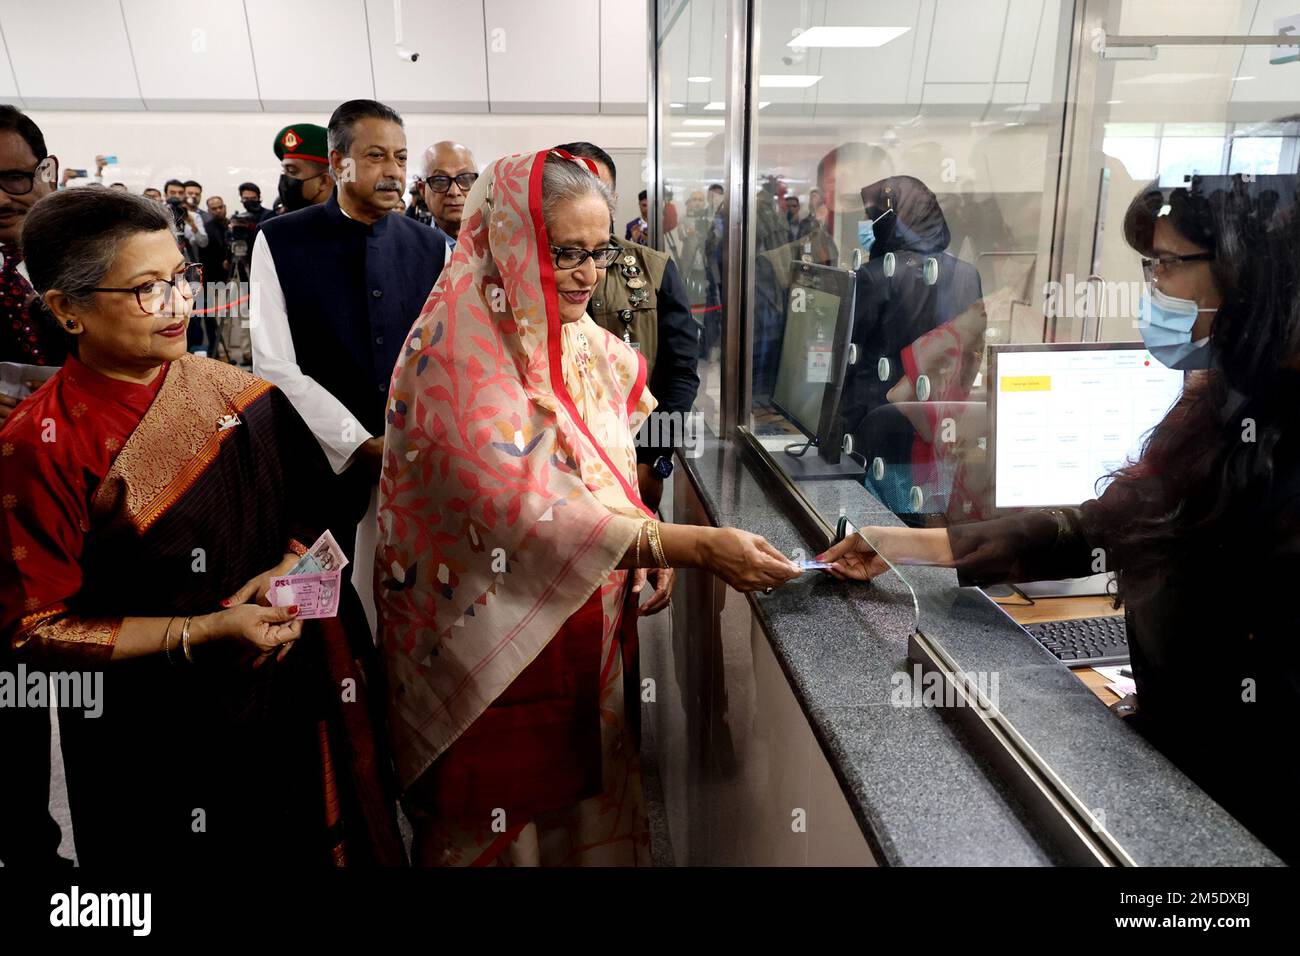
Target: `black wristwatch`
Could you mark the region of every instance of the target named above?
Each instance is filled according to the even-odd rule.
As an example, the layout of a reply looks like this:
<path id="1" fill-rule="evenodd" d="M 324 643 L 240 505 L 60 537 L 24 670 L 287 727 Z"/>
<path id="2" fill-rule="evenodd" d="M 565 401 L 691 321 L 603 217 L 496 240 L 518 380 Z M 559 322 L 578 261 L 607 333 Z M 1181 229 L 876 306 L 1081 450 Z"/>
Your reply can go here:
<path id="1" fill-rule="evenodd" d="M 652 465 L 652 472 L 661 480 L 666 480 L 672 473 L 674 466 L 672 460 L 671 455 L 661 455 L 656 459 Z"/>

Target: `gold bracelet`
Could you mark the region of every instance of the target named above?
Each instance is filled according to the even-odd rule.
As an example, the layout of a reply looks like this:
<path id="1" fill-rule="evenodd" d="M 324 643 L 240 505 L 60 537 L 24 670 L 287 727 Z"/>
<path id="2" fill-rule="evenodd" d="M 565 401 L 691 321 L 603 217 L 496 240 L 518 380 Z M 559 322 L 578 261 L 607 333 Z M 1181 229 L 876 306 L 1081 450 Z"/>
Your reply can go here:
<path id="1" fill-rule="evenodd" d="M 181 641 L 185 659 L 192 665 L 194 662 L 191 652 L 190 639 L 190 629 L 193 618 L 192 616 L 186 618 L 183 624 Z"/>
<path id="2" fill-rule="evenodd" d="M 635 547 L 634 568 L 641 568 L 641 560 L 640 556 L 642 535 L 645 529 L 646 519 L 639 524 L 637 532 Z"/>
<path id="3" fill-rule="evenodd" d="M 660 568 L 667 568 L 668 564 L 663 550 L 662 541 L 660 535 L 660 526 L 658 522 L 652 521 L 648 521 L 648 537 L 653 557 L 656 562 L 656 566 Z"/>
<path id="4" fill-rule="evenodd" d="M 169 620 L 165 630 L 163 642 L 164 653 L 169 664 L 174 666 L 174 662 L 172 658 L 169 642 L 170 632 L 176 618 L 173 615 Z"/>

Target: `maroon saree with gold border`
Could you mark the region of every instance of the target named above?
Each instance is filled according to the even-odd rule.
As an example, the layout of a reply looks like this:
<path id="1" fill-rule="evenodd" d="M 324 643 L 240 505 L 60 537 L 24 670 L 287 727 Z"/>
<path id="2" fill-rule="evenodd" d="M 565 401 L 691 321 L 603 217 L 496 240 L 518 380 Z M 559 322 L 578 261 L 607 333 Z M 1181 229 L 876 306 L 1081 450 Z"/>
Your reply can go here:
<path id="1" fill-rule="evenodd" d="M 60 709 L 60 724 L 77 852 L 82 864 L 200 865 L 401 863 L 403 855 L 396 832 L 388 762 L 376 748 L 372 648 L 360 604 L 350 590 L 338 619 L 306 622 L 302 637 L 284 661 L 253 668 L 244 647 L 222 641 L 195 648 L 195 664 L 169 664 L 162 655 L 110 663 L 113 642 L 125 616 L 193 616 L 220 610 L 219 601 L 279 562 L 291 544 L 314 541 L 333 485 L 320 448 L 283 395 L 270 384 L 221 363 L 187 356 L 165 367 L 151 386 L 115 382 L 74 360 L 17 411 L 0 435 L 0 542 L 14 572 L 0 577 L 0 631 L 22 659 L 59 669 L 104 668 L 103 715 Z"/>

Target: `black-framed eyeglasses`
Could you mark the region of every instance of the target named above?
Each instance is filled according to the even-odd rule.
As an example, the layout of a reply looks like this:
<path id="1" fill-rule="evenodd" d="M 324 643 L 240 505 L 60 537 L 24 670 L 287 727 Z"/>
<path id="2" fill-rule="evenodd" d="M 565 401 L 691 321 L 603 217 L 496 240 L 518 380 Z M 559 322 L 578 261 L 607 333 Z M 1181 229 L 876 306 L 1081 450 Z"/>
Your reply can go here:
<path id="1" fill-rule="evenodd" d="M 0 190 L 9 195 L 17 196 L 30 194 L 34 187 L 34 181 L 40 175 L 43 179 L 47 176 L 53 157 L 48 157 L 36 165 L 32 171 L 18 169 L 0 170 Z M 46 181 L 53 182 L 53 178 Z"/>
<path id="2" fill-rule="evenodd" d="M 462 192 L 468 192 L 472 187 L 480 175 L 474 172 L 464 172 L 454 177 L 443 175 L 437 175 L 426 177 L 423 181 L 435 193 L 447 193 L 453 181 Z"/>
<path id="3" fill-rule="evenodd" d="M 203 285 L 203 274 L 202 265 L 195 263 L 186 263 L 184 268 L 173 275 L 171 280 L 155 279 L 137 286 L 121 288 L 98 287 L 87 290 L 92 292 L 133 293 L 142 311 L 151 316 L 165 315 L 173 300 L 173 289 L 178 291 L 185 300 L 193 300 Z"/>
<path id="4" fill-rule="evenodd" d="M 581 266 L 588 258 L 592 259 L 597 269 L 605 269 L 614 263 L 622 253 L 622 249 L 613 245 L 594 250 L 589 250 L 578 247 L 563 247 L 551 245 L 550 249 L 554 258 L 555 267 L 561 269 L 575 269 Z"/>
<path id="5" fill-rule="evenodd" d="M 1166 274 L 1176 268 L 1182 263 L 1200 261 L 1212 261 L 1216 258 L 1213 252 L 1198 253 L 1182 255 L 1168 255 L 1157 257 L 1142 257 L 1141 261 L 1144 277 L 1149 282 L 1155 281 L 1157 272 Z"/>

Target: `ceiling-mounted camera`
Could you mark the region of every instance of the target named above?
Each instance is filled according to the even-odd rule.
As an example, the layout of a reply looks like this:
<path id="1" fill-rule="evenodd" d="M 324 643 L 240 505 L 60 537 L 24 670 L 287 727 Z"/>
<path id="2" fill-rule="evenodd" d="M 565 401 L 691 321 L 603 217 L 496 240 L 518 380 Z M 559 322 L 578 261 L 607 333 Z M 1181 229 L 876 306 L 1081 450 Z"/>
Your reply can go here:
<path id="1" fill-rule="evenodd" d="M 418 52 L 398 44 L 395 51 L 397 56 L 402 59 L 413 63 L 417 61 L 420 55 Z"/>
<path id="2" fill-rule="evenodd" d="M 787 67 L 797 65 L 803 63 L 806 58 L 807 52 L 806 47 L 788 47 L 789 52 L 784 53 L 781 57 L 781 62 Z M 791 40 L 799 36 L 805 30 L 797 27 L 791 30 Z"/>

